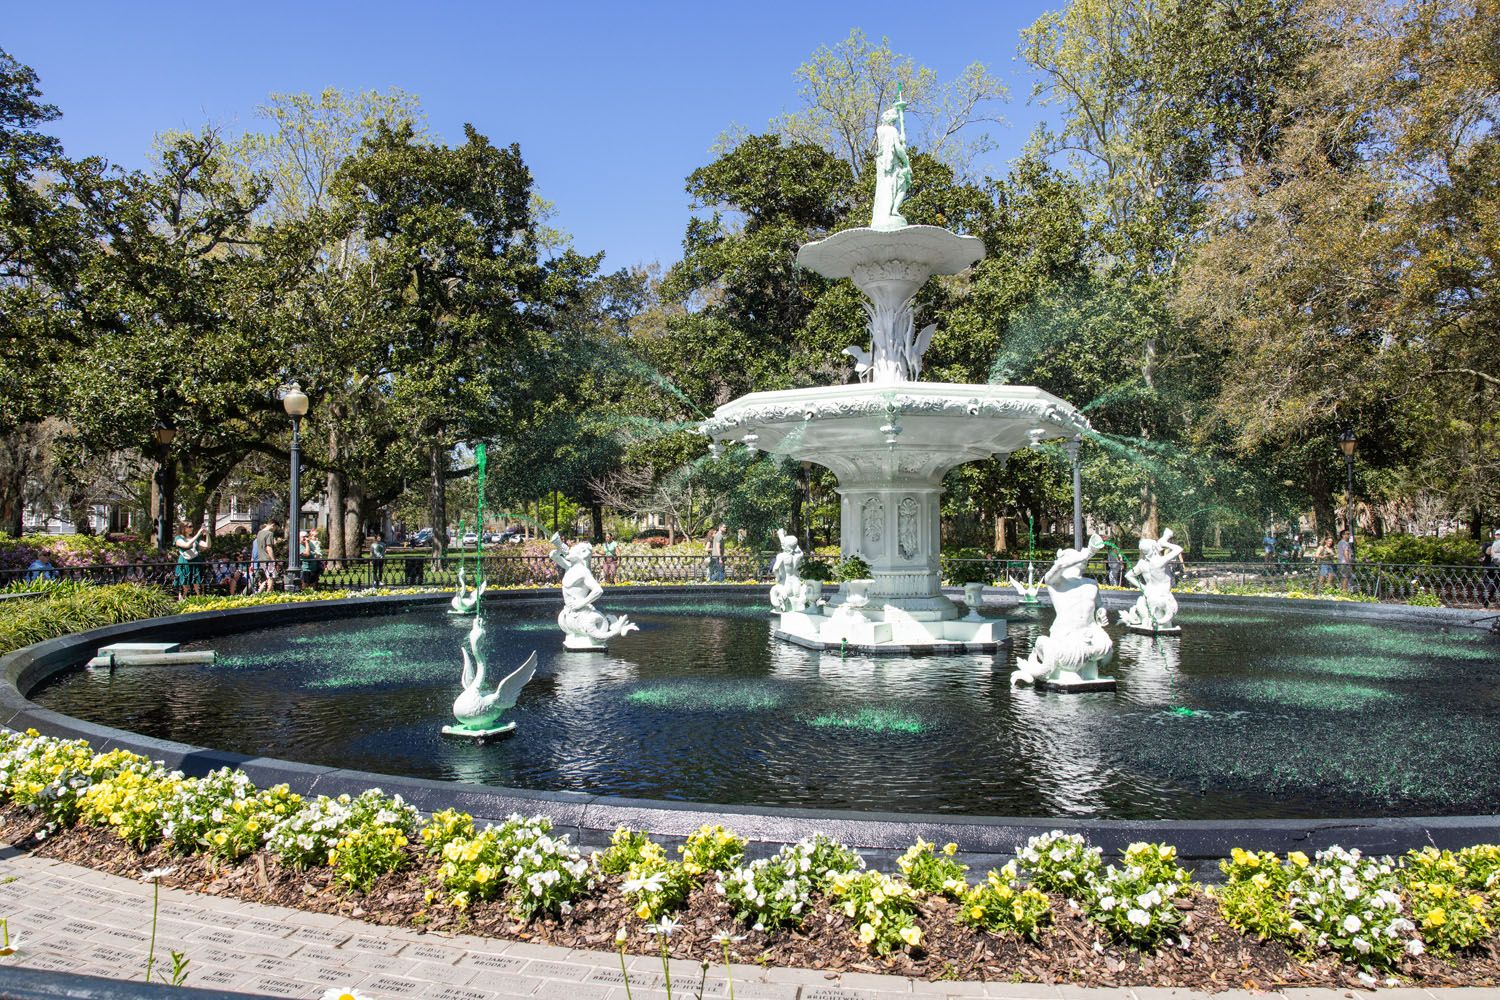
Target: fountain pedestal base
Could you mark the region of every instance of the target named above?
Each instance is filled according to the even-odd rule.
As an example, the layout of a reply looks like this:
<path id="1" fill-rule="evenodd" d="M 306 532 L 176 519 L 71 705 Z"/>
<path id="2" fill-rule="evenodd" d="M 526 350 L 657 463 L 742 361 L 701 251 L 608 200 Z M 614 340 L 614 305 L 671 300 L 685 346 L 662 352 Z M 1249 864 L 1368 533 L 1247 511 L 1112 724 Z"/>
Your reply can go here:
<path id="1" fill-rule="evenodd" d="M 517 724 L 512 721 L 496 727 L 481 729 L 472 729 L 460 726 L 448 725 L 443 726 L 441 731 L 443 735 L 464 737 L 476 740 L 482 740 L 507 734 L 515 730 Z"/>
<path id="2" fill-rule="evenodd" d="M 852 651 L 877 654 L 908 655 L 915 653 L 973 653 L 998 651 L 1007 641 L 1006 624 L 1002 619 L 966 620 L 923 620 L 892 606 L 882 608 L 869 607 L 858 613 L 837 609 L 826 615 L 811 611 L 780 613 L 775 630 L 776 637 L 808 648 Z"/>
<path id="3" fill-rule="evenodd" d="M 1080 678 L 1076 675 L 1064 675 L 1054 679 L 1036 680 L 1035 685 L 1038 690 L 1049 690 L 1068 693 L 1077 693 L 1099 691 L 1113 691 L 1118 687 L 1115 677 L 1097 677 L 1089 679 Z"/>

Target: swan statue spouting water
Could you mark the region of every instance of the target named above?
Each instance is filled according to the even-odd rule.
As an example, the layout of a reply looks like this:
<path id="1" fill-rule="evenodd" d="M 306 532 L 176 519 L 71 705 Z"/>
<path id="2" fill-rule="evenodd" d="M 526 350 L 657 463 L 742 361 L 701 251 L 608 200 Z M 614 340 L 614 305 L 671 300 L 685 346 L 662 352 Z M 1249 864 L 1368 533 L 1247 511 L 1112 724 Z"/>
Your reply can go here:
<path id="1" fill-rule="evenodd" d="M 1035 581 L 1034 570 L 1034 564 L 1028 562 L 1027 582 L 1023 584 L 1012 576 L 1008 576 L 1008 584 L 1017 592 L 1020 603 L 1033 604 L 1037 602 L 1037 597 L 1043 585 L 1040 581 Z"/>
<path id="2" fill-rule="evenodd" d="M 459 725 L 443 727 L 445 735 L 490 736 L 512 731 L 515 727 L 514 721 L 498 727 L 494 724 L 504 712 L 514 706 L 523 688 L 536 673 L 537 655 L 535 651 L 518 667 L 500 680 L 493 691 L 485 692 L 486 661 L 479 645 L 485 632 L 481 618 L 476 616 L 465 647 L 461 647 L 463 662 L 463 690 L 453 704 L 452 712 Z"/>
<path id="3" fill-rule="evenodd" d="M 458 589 L 451 601 L 449 613 L 466 615 L 476 613 L 488 584 L 487 580 L 482 580 L 477 588 L 467 588 L 464 568 L 461 564 L 458 571 Z"/>

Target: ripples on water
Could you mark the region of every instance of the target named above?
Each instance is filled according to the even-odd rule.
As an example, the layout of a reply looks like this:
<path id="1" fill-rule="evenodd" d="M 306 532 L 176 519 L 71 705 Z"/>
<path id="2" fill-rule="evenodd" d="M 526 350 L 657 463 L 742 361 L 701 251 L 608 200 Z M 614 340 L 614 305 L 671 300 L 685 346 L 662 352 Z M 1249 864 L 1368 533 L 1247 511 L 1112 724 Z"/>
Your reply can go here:
<path id="1" fill-rule="evenodd" d="M 482 747 L 440 736 L 459 686 L 459 650 L 471 622 L 440 610 L 266 629 L 188 646 L 219 651 L 214 666 L 141 667 L 67 674 L 33 696 L 48 708 L 149 735 L 243 752 L 374 771 L 524 787 L 701 801 L 937 813 L 1134 818 L 1493 813 L 1500 810 L 1500 712 L 1494 680 L 1500 645 L 1484 632 L 1409 628 L 1373 622 L 1327 621 L 1296 612 L 1183 609 L 1181 637 L 1147 637 L 1115 628 L 1117 692 L 1071 695 L 1011 689 L 1007 674 L 1052 617 L 1046 608 L 1014 609 L 1010 617 L 1011 651 L 990 655 L 879 659 L 814 652 L 770 639 L 767 612 L 750 604 L 677 598 L 609 602 L 643 626 L 601 654 L 564 653 L 547 603 L 496 604 L 485 619 L 491 677 L 538 650 L 541 667 L 513 712 L 517 735 Z"/>

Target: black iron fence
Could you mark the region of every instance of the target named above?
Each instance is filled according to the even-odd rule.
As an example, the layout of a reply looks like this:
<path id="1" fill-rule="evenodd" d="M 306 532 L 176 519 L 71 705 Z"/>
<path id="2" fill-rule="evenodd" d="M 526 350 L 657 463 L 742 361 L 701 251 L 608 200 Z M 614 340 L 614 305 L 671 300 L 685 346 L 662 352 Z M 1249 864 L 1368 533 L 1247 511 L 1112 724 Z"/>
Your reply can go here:
<path id="1" fill-rule="evenodd" d="M 286 563 L 225 560 L 184 563 L 165 560 L 157 562 L 0 570 L 0 588 L 21 581 L 43 579 L 103 584 L 134 583 L 211 593 L 250 592 L 266 586 L 283 587 Z M 299 570 L 304 588 L 365 589 L 374 587 L 455 586 L 462 566 L 467 584 L 473 586 L 477 577 L 474 558 L 437 560 L 423 554 L 401 554 L 379 559 L 368 558 L 303 560 Z M 604 584 L 648 583 L 741 582 L 769 580 L 772 555 L 734 554 L 717 559 L 691 555 L 595 555 L 591 563 L 596 576 Z M 556 584 L 560 578 L 559 567 L 546 555 L 497 554 L 482 556 L 482 576 L 491 586 Z"/>
<path id="2" fill-rule="evenodd" d="M 1274 562 L 1181 562 L 1173 568 L 1174 591 L 1237 594 L 1299 594 L 1356 597 L 1385 602 L 1431 604 L 1458 608 L 1500 602 L 1500 567 L 1358 563 L 1351 565 L 1316 561 Z M 967 570 L 985 573 L 1002 587 L 1012 578 L 1022 583 L 1040 582 L 1051 561 L 943 559 L 944 579 L 962 578 Z M 1125 565 L 1100 558 L 1090 562 L 1088 573 L 1101 583 L 1125 586 Z"/>
<path id="3" fill-rule="evenodd" d="M 1178 565 L 1174 573 L 1177 591 L 1258 594 L 1346 595 L 1381 601 L 1464 607 L 1500 602 L 1500 568 L 1360 563 L 1350 566 L 1312 562 L 1195 562 Z M 266 586 L 282 587 L 286 564 L 215 560 L 181 565 L 172 561 L 0 570 L 0 587 L 41 578 L 99 583 L 138 583 L 205 593 L 247 593 Z M 604 584 L 731 582 L 770 582 L 772 554 L 731 553 L 716 561 L 702 555 L 596 554 L 593 559 L 594 574 Z M 460 563 L 452 559 L 437 561 L 426 555 L 402 554 L 380 559 L 315 559 L 303 565 L 301 573 L 304 587 L 353 590 L 377 587 L 456 587 Z M 953 583 L 976 576 L 1004 588 L 1012 578 L 1023 583 L 1040 582 L 1051 561 L 943 558 L 943 581 Z M 559 569 L 547 556 L 495 554 L 482 556 L 482 574 L 491 586 L 557 584 Z M 1124 586 L 1124 566 L 1099 559 L 1090 564 L 1089 573 L 1102 583 Z M 474 584 L 474 560 L 463 561 L 468 584 Z"/>

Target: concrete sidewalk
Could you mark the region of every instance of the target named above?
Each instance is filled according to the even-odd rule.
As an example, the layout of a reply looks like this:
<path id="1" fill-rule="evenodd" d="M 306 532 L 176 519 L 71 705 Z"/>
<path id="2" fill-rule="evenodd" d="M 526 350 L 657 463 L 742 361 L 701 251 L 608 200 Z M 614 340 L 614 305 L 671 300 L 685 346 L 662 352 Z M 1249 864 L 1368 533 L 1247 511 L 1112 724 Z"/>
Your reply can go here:
<path id="1" fill-rule="evenodd" d="M 337 917 L 162 888 L 155 949 L 159 968 L 170 969 L 170 950 L 185 951 L 191 963 L 185 985 L 289 998 L 320 997 L 327 988 L 356 989 L 373 1000 L 420 998 L 446 1000 L 527 997 L 537 1000 L 628 1000 L 617 954 L 476 937 L 427 934 Z M 18 954 L 0 963 L 121 979 L 143 979 L 150 940 L 152 887 L 148 884 L 7 849 L 0 853 L 0 916 L 8 919 L 11 939 L 22 938 Z M 926 982 L 903 977 L 733 965 L 734 996 L 748 1000 L 894 1000 L 898 997 L 995 997 L 1019 1000 L 1179 1000 L 1206 995 L 1171 989 L 1091 989 L 1033 984 Z M 657 958 L 627 955 L 631 1000 L 665 1000 L 662 964 Z M 1500 1000 L 1499 989 L 1428 990 L 1381 990 L 1379 1000 Z M 1289 990 L 1282 994 L 1220 993 L 1221 1000 L 1243 1000 L 1250 997 L 1292 1000 L 1340 1000 L 1357 994 L 1339 990 Z M 700 969 L 694 962 L 672 961 L 673 996 L 685 1000 L 698 996 Z M 723 966 L 711 966 L 701 994 L 710 1000 L 728 1000 Z M 4 993 L 4 964 L 0 964 L 0 993 Z"/>

